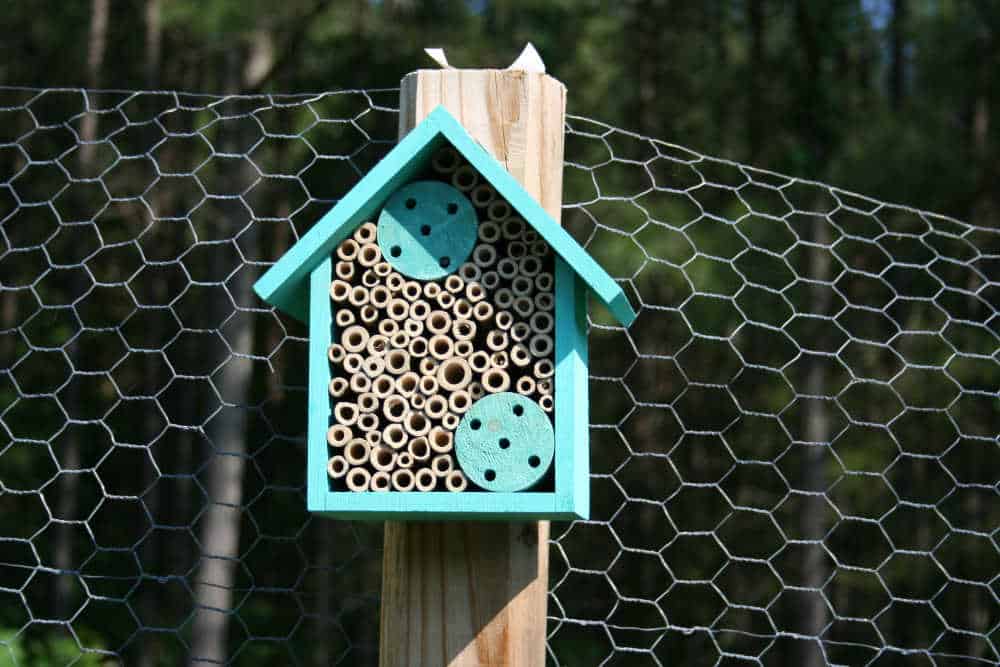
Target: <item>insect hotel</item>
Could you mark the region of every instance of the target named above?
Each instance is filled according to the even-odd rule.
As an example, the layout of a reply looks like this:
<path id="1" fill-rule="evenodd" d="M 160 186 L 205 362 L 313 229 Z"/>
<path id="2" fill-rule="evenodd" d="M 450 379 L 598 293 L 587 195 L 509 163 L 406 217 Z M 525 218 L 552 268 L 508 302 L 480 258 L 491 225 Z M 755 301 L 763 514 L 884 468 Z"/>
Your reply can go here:
<path id="1" fill-rule="evenodd" d="M 309 511 L 355 519 L 585 519 L 589 514 L 588 381 L 586 321 L 587 292 L 592 292 L 625 327 L 636 317 L 620 287 L 447 111 L 440 106 L 418 125 L 258 281 L 254 288 L 264 300 L 309 324 L 309 354 L 307 486 Z"/>

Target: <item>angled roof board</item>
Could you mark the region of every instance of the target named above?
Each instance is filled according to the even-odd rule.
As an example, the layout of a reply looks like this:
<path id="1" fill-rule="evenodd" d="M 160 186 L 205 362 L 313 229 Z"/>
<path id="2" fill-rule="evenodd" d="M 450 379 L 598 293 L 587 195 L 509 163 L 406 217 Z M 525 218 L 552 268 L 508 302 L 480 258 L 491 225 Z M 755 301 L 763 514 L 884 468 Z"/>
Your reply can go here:
<path id="1" fill-rule="evenodd" d="M 636 315 L 622 289 L 576 241 L 562 228 L 499 162 L 474 140 L 453 116 L 440 105 L 409 133 L 255 283 L 254 289 L 261 298 L 300 320 L 308 318 L 308 280 L 310 272 L 345 238 L 361 223 L 372 218 L 391 193 L 417 176 L 431 154 L 447 142 L 451 144 L 497 191 L 579 276 L 624 327 L 630 326 Z"/>

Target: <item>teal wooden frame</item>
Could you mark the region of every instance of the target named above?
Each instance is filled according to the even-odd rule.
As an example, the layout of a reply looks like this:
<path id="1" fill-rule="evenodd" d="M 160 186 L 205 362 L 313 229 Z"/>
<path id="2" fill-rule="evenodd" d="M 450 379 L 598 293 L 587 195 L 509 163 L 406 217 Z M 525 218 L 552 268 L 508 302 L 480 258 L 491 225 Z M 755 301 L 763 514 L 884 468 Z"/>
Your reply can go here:
<path id="1" fill-rule="evenodd" d="M 555 427 L 554 490 L 505 493 L 483 492 L 370 492 L 330 491 L 326 470 L 329 448 L 326 437 L 331 413 L 331 404 L 327 388 L 332 375 L 326 352 L 332 338 L 333 306 L 328 294 L 333 262 L 328 256 L 309 275 L 309 416 L 307 438 L 307 502 L 309 511 L 336 518 L 363 520 L 390 520 L 537 519 L 568 520 L 589 518 L 589 428 L 587 310 L 587 286 L 563 259 L 557 258 L 555 270 Z"/>

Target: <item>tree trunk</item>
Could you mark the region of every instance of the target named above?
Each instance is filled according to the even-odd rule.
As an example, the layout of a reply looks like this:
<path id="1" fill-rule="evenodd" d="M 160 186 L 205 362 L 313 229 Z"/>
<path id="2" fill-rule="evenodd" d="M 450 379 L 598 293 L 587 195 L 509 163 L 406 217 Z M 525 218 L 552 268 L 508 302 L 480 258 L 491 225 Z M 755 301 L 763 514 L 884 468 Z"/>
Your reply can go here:
<path id="1" fill-rule="evenodd" d="M 750 31 L 750 51 L 749 74 L 748 109 L 746 114 L 748 143 L 748 159 L 752 162 L 758 159 L 764 142 L 763 134 L 766 121 L 763 106 L 764 96 L 762 91 L 764 67 L 764 33 L 765 29 L 764 0 L 747 0 L 747 20 Z"/>
<path id="2" fill-rule="evenodd" d="M 890 50 L 889 93 L 890 104 L 892 109 L 897 112 L 901 109 L 905 93 L 906 71 L 906 37 L 905 33 L 908 9 L 908 0 L 893 0 L 892 15 L 889 27 Z"/>

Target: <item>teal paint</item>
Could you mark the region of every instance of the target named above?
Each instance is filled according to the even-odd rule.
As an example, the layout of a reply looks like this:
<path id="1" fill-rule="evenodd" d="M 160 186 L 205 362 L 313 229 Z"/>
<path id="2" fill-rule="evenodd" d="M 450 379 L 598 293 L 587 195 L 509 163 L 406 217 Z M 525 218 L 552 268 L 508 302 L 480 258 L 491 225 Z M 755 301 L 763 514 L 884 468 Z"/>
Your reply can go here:
<path id="1" fill-rule="evenodd" d="M 382 255 L 396 270 L 408 277 L 420 280 L 435 280 L 454 272 L 468 259 L 476 242 L 478 224 L 475 209 L 467 197 L 458 189 L 439 181 L 416 181 L 397 190 L 384 205 L 377 224 L 377 236 Z"/>
<path id="2" fill-rule="evenodd" d="M 636 315 L 622 289 L 597 263 L 523 188 L 443 107 L 438 107 L 405 137 L 295 245 L 255 283 L 254 289 L 262 299 L 301 320 L 308 318 L 307 275 L 345 238 L 362 222 L 372 219 L 392 193 L 418 176 L 426 166 L 430 155 L 446 143 L 450 143 L 549 245 L 569 265 L 623 326 L 630 326 Z"/>
<path id="3" fill-rule="evenodd" d="M 454 442 L 456 457 L 460 467 L 470 480 L 487 491 L 521 491 L 535 485 L 547 472 L 552 462 L 555 438 L 552 425 L 548 416 L 533 400 L 513 392 L 503 392 L 485 396 L 474 403 L 463 417 L 456 431 Z"/>
<path id="4" fill-rule="evenodd" d="M 329 293 L 332 271 L 332 260 L 328 257 L 311 272 L 309 282 L 309 345 L 307 448 L 307 506 L 310 511 L 325 511 L 328 489 L 326 467 L 328 455 L 326 434 L 331 410 L 328 389 L 330 369 L 326 354 L 332 338 L 332 311 Z"/>

